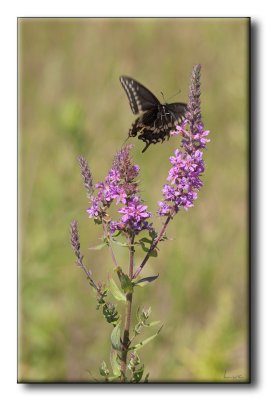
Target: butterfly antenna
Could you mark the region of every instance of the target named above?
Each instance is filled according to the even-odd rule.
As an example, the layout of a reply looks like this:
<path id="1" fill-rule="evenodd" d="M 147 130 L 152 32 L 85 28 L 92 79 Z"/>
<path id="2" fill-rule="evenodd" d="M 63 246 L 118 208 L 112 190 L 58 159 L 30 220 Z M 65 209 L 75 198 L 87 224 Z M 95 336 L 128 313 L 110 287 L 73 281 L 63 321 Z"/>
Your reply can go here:
<path id="1" fill-rule="evenodd" d="M 160 92 L 162 96 L 164 103 L 166 103 L 166 102 L 163 92 Z"/>
<path id="2" fill-rule="evenodd" d="M 168 103 L 169 101 L 170 100 L 176 96 L 180 93 L 181 93 L 181 90 L 180 90 L 177 92 L 169 98 L 168 99 Z"/>

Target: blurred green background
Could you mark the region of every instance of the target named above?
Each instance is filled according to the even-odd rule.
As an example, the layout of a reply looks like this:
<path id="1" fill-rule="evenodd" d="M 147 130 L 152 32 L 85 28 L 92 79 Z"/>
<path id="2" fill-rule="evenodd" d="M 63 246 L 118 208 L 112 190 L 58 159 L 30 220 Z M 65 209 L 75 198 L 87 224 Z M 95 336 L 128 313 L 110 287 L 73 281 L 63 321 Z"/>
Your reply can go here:
<path id="1" fill-rule="evenodd" d="M 169 227 L 168 234 L 173 240 L 162 243 L 159 256 L 150 260 L 143 275 L 160 273 L 159 279 L 142 289 L 137 289 L 134 299 L 134 307 L 152 305 L 152 320 L 162 320 L 164 326 L 159 336 L 139 352 L 153 381 L 229 381 L 223 375 L 248 377 L 248 223 L 247 219 L 248 173 L 248 108 L 248 19 L 18 19 L 19 45 L 19 327 L 19 362 L 18 375 L 20 381 L 91 381 L 89 370 L 97 377 L 100 361 L 109 359 L 111 326 L 106 324 L 102 315 L 96 308 L 95 298 L 82 272 L 75 265 L 74 255 L 69 243 L 69 224 L 74 218 L 79 221 L 82 249 L 88 267 L 92 270 L 96 280 L 105 279 L 114 269 L 107 249 L 92 252 L 88 248 L 97 244 L 102 230 L 89 219 L 85 211 L 88 206 L 76 157 L 82 153 L 89 162 L 95 182 L 103 179 L 110 167 L 115 153 L 121 146 L 134 119 L 118 76 L 124 74 L 133 77 L 152 90 L 159 99 L 161 90 L 167 99 L 181 91 L 172 101 L 187 101 L 188 89 L 192 67 L 198 63 L 202 64 L 202 111 L 205 127 L 211 131 L 209 144 L 205 156 L 207 169 L 203 177 L 204 184 L 194 208 L 178 214 Z M 134 160 L 141 166 L 141 189 L 150 211 L 155 212 L 170 165 L 168 159 L 176 147 L 176 138 L 152 147 L 142 155 L 143 142 L 132 138 Z M 127 262 L 127 255 L 120 247 L 117 253 L 124 267 Z M 160 228 L 161 220 L 155 216 L 155 226 Z"/>

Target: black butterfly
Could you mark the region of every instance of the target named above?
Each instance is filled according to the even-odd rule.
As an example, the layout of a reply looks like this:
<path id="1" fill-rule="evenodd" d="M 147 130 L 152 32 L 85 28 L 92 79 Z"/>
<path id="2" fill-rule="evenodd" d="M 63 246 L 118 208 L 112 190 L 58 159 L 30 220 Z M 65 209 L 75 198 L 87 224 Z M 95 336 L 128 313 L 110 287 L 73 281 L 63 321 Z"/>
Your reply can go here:
<path id="1" fill-rule="evenodd" d="M 136 114 L 142 113 L 132 125 L 129 131 L 129 137 L 134 137 L 138 135 L 138 138 L 146 143 L 145 147 L 142 151 L 144 153 L 151 143 L 156 144 L 161 140 L 161 142 L 170 137 L 170 131 L 174 130 L 175 126 L 184 120 L 187 105 L 184 103 L 161 104 L 154 94 L 135 80 L 129 77 L 121 76 L 120 81 L 128 97 L 131 108 L 133 113 Z"/>

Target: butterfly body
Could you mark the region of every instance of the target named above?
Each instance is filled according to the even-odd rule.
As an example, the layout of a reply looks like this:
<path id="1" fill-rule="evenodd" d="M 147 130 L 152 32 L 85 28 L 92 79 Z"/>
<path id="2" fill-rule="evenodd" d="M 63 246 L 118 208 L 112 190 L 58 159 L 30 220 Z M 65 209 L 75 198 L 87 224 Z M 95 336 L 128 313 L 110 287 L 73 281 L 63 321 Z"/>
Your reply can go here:
<path id="1" fill-rule="evenodd" d="M 146 145 L 142 152 L 146 150 L 150 144 L 155 144 L 159 142 L 163 142 L 166 138 L 169 139 L 171 130 L 174 130 L 176 125 L 182 122 L 185 116 L 186 108 L 186 103 L 169 103 L 161 104 L 155 95 L 142 85 L 133 79 L 125 76 L 121 76 L 120 80 L 129 100 L 130 106 L 134 114 L 141 114 L 132 125 L 129 131 L 129 136 L 134 137 L 138 135 L 138 139 L 145 141 Z"/>

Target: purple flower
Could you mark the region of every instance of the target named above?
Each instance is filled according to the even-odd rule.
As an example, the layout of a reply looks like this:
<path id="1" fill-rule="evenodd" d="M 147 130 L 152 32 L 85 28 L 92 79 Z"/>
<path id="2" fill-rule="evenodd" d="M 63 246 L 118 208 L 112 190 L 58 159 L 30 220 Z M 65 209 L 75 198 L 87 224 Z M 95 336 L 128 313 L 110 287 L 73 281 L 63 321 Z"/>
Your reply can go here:
<path id="1" fill-rule="evenodd" d="M 96 222 L 108 221 L 108 224 L 111 234 L 118 230 L 128 233 L 136 234 L 145 229 L 150 229 L 151 227 L 146 220 L 152 215 L 147 212 L 147 206 L 143 205 L 138 195 L 139 191 L 136 180 L 140 169 L 138 165 L 134 165 L 130 156 L 130 150 L 133 146 L 128 144 L 116 155 L 111 168 L 108 174 L 103 182 L 99 182 L 94 186 L 98 191 L 95 197 L 91 197 L 91 204 L 87 211 L 90 218 L 94 218 Z M 122 215 L 121 221 L 112 221 L 106 213 L 114 200 L 116 205 L 121 204 L 125 205 L 117 211 Z"/>
<path id="2" fill-rule="evenodd" d="M 139 172 L 139 167 L 132 164 L 129 152 L 132 147 L 131 145 L 127 145 L 119 152 L 117 154 L 115 158 L 111 169 L 103 182 L 98 182 L 94 187 L 99 190 L 95 197 L 91 197 L 91 205 L 87 210 L 90 218 L 94 218 L 100 222 L 113 201 L 116 199 L 116 203 L 122 202 L 124 204 L 126 203 L 126 199 L 136 194 L 137 190 L 137 184 L 135 180 Z"/>
<path id="3" fill-rule="evenodd" d="M 158 203 L 159 207 L 158 214 L 161 216 L 173 216 L 182 208 L 187 209 L 194 206 L 194 202 L 197 198 L 197 193 L 203 184 L 200 178 L 205 169 L 203 158 L 203 152 L 198 149 L 204 149 L 209 141 L 207 138 L 209 131 L 204 131 L 204 127 L 201 120 L 200 103 L 200 64 L 193 68 L 188 105 L 187 107 L 186 120 L 176 127 L 176 131 L 170 133 L 173 135 L 182 135 L 181 149 L 176 149 L 174 156 L 170 157 L 170 161 L 172 166 L 168 174 L 167 180 L 169 184 L 164 186 L 162 190 L 164 200 Z"/>
<path id="4" fill-rule="evenodd" d="M 87 210 L 87 214 L 88 213 L 90 218 L 96 218 L 100 216 L 101 212 L 100 207 L 101 209 L 101 201 L 99 201 L 97 197 L 94 197 L 91 202 L 91 208 L 90 206 Z"/>
<path id="5" fill-rule="evenodd" d="M 187 123 L 188 123 L 186 119 L 182 122 L 181 121 L 181 125 L 177 125 L 176 127 L 176 131 L 172 131 L 171 130 L 170 135 L 175 135 L 182 134 L 184 137 L 184 135 L 188 135 L 188 133 L 186 129 Z"/>
<path id="6" fill-rule="evenodd" d="M 123 222 L 127 222 L 133 220 L 137 222 L 150 216 L 150 213 L 146 212 L 147 208 L 147 206 L 143 205 L 140 203 L 140 199 L 138 197 L 134 197 L 133 199 L 128 202 L 127 207 L 123 208 L 121 208 L 118 212 L 122 214 L 123 214 L 122 220 Z"/>
<path id="7" fill-rule="evenodd" d="M 159 207 L 158 214 L 158 215 L 163 216 L 167 216 L 172 214 L 172 209 L 171 205 L 170 205 L 165 201 L 163 202 L 158 202 Z"/>
<path id="8" fill-rule="evenodd" d="M 120 221 L 111 223 L 111 229 L 113 233 L 117 229 L 130 233 L 137 234 L 141 231 L 145 229 L 150 229 L 151 227 L 146 220 L 151 216 L 151 213 L 147 212 L 147 206 L 143 205 L 139 197 L 135 196 L 127 202 L 126 206 L 118 210 L 119 213 L 123 215 Z"/>
<path id="9" fill-rule="evenodd" d="M 180 127 L 178 124 L 176 127 L 176 131 L 171 132 L 170 134 L 173 135 L 181 135 L 182 137 L 182 147 L 189 153 L 194 150 L 202 148 L 204 149 L 206 148 L 206 144 L 211 141 L 206 137 L 208 136 L 210 131 L 206 130 L 204 130 L 204 127 L 202 123 L 198 124 L 197 126 L 197 130 L 193 133 L 189 131 L 189 122 L 186 120 L 184 120 Z"/>

